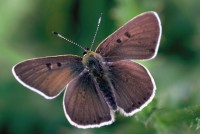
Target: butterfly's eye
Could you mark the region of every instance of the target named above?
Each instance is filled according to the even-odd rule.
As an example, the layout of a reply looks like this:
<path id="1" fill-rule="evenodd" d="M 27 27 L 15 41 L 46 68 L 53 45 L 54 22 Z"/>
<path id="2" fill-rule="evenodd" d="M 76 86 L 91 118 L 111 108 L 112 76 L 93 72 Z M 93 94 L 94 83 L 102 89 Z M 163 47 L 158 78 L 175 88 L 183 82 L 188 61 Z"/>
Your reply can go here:
<path id="1" fill-rule="evenodd" d="M 83 54 L 84 55 L 88 52 L 84 51 Z"/>
<path id="2" fill-rule="evenodd" d="M 57 64 L 58 67 L 61 67 L 62 65 L 59 61 Z"/>
<path id="3" fill-rule="evenodd" d="M 51 63 L 47 63 L 46 65 L 49 71 L 50 70 L 52 69 Z"/>
<path id="4" fill-rule="evenodd" d="M 84 50 L 83 55 L 85 55 L 89 49 L 90 48 L 85 48 L 87 51 L 85 51 Z"/>

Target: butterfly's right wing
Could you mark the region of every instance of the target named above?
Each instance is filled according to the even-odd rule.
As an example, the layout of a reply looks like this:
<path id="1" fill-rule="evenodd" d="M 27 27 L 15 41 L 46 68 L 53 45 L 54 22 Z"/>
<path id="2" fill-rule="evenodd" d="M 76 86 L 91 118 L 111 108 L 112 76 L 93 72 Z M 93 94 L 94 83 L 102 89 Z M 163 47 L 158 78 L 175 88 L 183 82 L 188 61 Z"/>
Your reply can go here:
<path id="1" fill-rule="evenodd" d="M 138 60 L 143 59 L 150 59 L 155 57 L 157 53 L 158 47 L 160 42 L 161 32 L 161 25 L 160 20 L 156 12 L 147 12 L 137 16 L 124 25 L 116 31 L 103 41 L 101 42 L 99 46 L 96 50 L 96 53 L 98 53 L 108 61 L 112 62 L 114 61 L 130 59 L 134 59 Z"/>
<path id="2" fill-rule="evenodd" d="M 105 125 L 111 124 L 114 120 L 114 116 L 112 111 L 110 110 L 108 105 L 102 95 L 98 86 L 93 78 L 89 73 L 88 71 L 83 71 L 83 73 L 76 78 L 70 82 L 65 93 L 64 98 L 64 102 L 63 102 L 65 114 L 70 123 L 80 128 L 88 128 L 99 127 Z"/>
<path id="3" fill-rule="evenodd" d="M 143 109 L 147 104 L 151 102 L 155 94 L 155 90 L 156 88 L 155 83 L 151 75 L 147 69 L 141 65 L 137 63 L 131 61 L 125 60 L 120 60 L 122 61 L 112 62 L 108 62 L 107 64 L 109 67 L 110 73 L 108 74 L 112 87 L 113 85 L 113 90 L 116 101 L 118 106 L 123 114 L 127 116 L 133 115 L 135 113 Z"/>
<path id="4" fill-rule="evenodd" d="M 21 62 L 14 66 L 12 70 L 13 74 L 18 81 L 23 85 L 28 88 L 38 93 L 48 99 L 51 99 L 55 97 L 61 93 L 61 92 L 69 82 L 71 80 L 80 74 L 83 70 L 82 58 L 78 56 L 68 55 L 64 55 L 62 56 L 48 57 L 32 59 Z"/>

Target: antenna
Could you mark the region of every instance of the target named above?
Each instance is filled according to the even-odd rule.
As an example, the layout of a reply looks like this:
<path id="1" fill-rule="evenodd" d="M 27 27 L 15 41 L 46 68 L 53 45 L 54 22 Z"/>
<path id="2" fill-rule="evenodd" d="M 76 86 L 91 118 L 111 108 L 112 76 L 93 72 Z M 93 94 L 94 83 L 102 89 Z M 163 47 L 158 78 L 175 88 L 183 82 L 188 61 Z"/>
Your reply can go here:
<path id="1" fill-rule="evenodd" d="M 73 44 L 79 47 L 85 51 L 86 52 L 88 52 L 88 50 L 87 50 L 77 43 L 73 41 L 66 38 L 60 34 L 56 32 L 53 31 L 52 33 L 57 36 L 71 43 L 72 44 Z"/>
<path id="2" fill-rule="evenodd" d="M 101 22 L 102 17 L 102 13 L 101 13 L 99 18 L 97 28 L 93 37 L 93 39 L 90 49 L 91 50 L 93 46 L 97 33 Z"/>

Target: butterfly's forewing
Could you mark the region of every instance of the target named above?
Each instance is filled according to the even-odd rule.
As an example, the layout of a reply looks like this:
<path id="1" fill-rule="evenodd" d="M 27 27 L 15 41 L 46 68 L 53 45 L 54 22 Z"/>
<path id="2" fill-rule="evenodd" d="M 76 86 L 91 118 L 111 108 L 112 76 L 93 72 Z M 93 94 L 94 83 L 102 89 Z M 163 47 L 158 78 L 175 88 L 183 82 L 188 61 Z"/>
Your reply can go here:
<path id="1" fill-rule="evenodd" d="M 114 89 L 114 96 L 115 94 L 117 104 L 120 108 L 121 112 L 123 112 L 123 114 L 127 116 L 132 115 L 137 112 L 141 110 L 144 107 L 151 101 L 154 96 L 155 91 L 156 87 L 155 86 L 154 81 L 147 69 L 144 68 L 144 67 L 137 63 L 131 61 L 121 60 L 123 61 L 111 62 L 107 63 L 110 69 L 109 77 Z"/>
<path id="2" fill-rule="evenodd" d="M 125 59 L 148 59 L 153 58 L 156 54 L 158 49 L 159 41 L 160 43 L 161 31 L 161 26 L 159 17 L 158 17 L 157 13 L 153 12 L 147 12 L 137 16 L 124 25 L 115 32 L 112 34 L 102 42 L 101 42 L 99 46 L 96 50 L 96 52 L 103 56 L 107 61 L 115 61 Z"/>
<path id="3" fill-rule="evenodd" d="M 48 57 L 40 58 L 27 60 L 20 63 L 14 66 L 12 71 L 16 79 L 22 84 L 26 87 L 42 95 L 47 99 L 51 99 L 55 97 L 63 90 L 70 80 L 71 80 L 83 71 L 82 58 L 77 56 L 67 55 L 62 55 L 64 56 Z"/>
<path id="4" fill-rule="evenodd" d="M 97 85 L 94 80 L 89 73 L 90 72 L 84 72 L 78 77 L 70 82 L 65 93 L 64 98 L 64 102 L 63 102 L 65 114 L 67 118 L 70 122 L 71 124 L 76 126 L 80 128 L 88 128 L 99 127 L 104 125 L 111 124 L 114 120 L 113 114 L 105 100 L 100 92 Z"/>

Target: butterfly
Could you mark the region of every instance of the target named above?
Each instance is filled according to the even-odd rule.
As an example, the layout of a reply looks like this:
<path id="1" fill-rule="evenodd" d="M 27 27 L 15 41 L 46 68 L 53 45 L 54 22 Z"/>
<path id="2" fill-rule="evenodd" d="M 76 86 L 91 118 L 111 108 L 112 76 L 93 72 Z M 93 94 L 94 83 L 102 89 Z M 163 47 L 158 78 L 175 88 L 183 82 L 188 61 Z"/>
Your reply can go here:
<path id="1" fill-rule="evenodd" d="M 63 106 L 66 117 L 71 124 L 79 128 L 90 128 L 99 127 L 110 124 L 114 122 L 114 113 L 118 111 L 126 116 L 130 116 L 141 110 L 151 102 L 154 97 L 156 88 L 154 80 L 148 70 L 143 66 L 130 60 L 146 60 L 154 58 L 156 56 L 160 42 L 161 34 L 161 23 L 159 17 L 156 12 L 150 11 L 141 14 L 133 18 L 101 42 L 95 51 L 85 50 L 85 54 L 82 57 L 74 55 L 63 55 L 31 59 L 19 63 L 13 67 L 12 72 L 14 76 L 22 85 L 35 92 L 43 96 L 47 99 L 52 99 L 58 96 L 64 90 Z"/>

